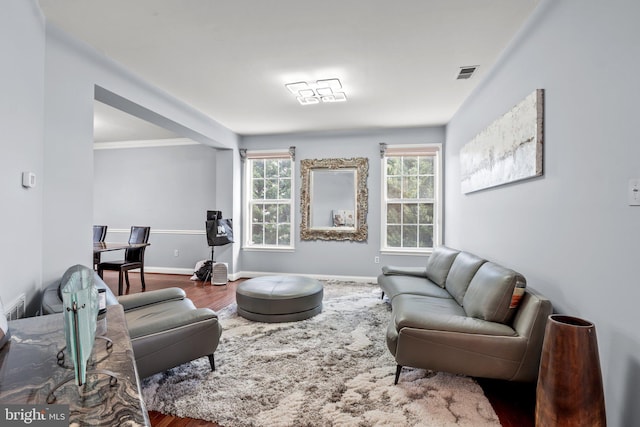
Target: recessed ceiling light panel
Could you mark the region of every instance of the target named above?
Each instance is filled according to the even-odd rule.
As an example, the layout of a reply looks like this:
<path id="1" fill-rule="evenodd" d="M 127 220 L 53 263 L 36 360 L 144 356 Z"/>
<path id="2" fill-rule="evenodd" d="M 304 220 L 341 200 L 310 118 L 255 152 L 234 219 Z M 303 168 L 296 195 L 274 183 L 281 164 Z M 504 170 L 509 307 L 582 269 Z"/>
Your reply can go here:
<path id="1" fill-rule="evenodd" d="M 345 102 L 347 98 L 340 80 L 336 78 L 319 80 L 312 82 L 297 82 L 285 84 L 285 87 L 295 96 L 301 105 L 310 105 L 324 103 Z"/>
<path id="2" fill-rule="evenodd" d="M 309 85 L 305 82 L 294 82 L 296 83 L 291 83 L 285 84 L 285 86 L 289 91 L 295 95 L 297 95 L 299 91 L 307 89 L 309 89 Z"/>
<path id="3" fill-rule="evenodd" d="M 297 97 L 298 102 L 302 105 L 311 105 L 320 103 L 320 101 L 318 98 L 314 97 Z"/>

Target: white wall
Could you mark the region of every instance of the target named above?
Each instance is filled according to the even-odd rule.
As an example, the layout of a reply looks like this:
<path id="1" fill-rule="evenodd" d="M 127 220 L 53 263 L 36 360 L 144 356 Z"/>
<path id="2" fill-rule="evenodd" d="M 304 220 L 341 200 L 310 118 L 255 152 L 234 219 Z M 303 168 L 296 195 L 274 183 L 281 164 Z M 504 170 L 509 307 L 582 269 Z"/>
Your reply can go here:
<path id="1" fill-rule="evenodd" d="M 44 154 L 45 176 L 43 239 L 43 281 L 45 285 L 56 279 L 71 265 L 78 263 L 91 264 L 91 227 L 93 223 L 93 114 L 94 94 L 97 85 L 100 100 L 120 108 L 131 108 L 127 112 L 140 116 L 148 115 L 156 124 L 164 120 L 178 128 L 184 128 L 192 131 L 190 137 L 224 148 L 233 148 L 237 145 L 236 135 L 211 119 L 133 75 L 112 61 L 83 44 L 72 39 L 54 27 L 48 25 L 46 38 L 45 111 L 45 145 Z"/>
<path id="2" fill-rule="evenodd" d="M 243 251 L 240 256 L 241 268 L 244 272 L 311 274 L 322 276 L 350 276 L 356 278 L 375 278 L 380 272 L 381 266 L 386 264 L 401 265 L 426 264 L 425 256 L 413 256 L 380 254 L 381 216 L 381 166 L 379 143 L 398 144 L 444 143 L 444 127 L 425 127 L 421 128 L 367 130 L 347 132 L 320 132 L 316 133 L 252 136 L 244 136 L 240 142 L 241 146 L 250 150 L 296 147 L 295 176 L 295 197 L 294 204 L 295 212 L 294 229 L 295 248 L 294 252 L 252 251 Z M 369 163 L 368 188 L 368 240 L 364 242 L 334 241 L 301 241 L 299 231 L 301 219 L 300 204 L 300 159 L 366 157 Z M 380 264 L 374 263 L 374 256 L 380 256 Z"/>
<path id="3" fill-rule="evenodd" d="M 0 198 L 2 205 L 0 212 L 0 235 L 3 243 L 0 247 L 0 297 L 6 306 L 11 305 L 21 293 L 25 293 L 32 310 L 39 302 L 38 292 L 42 273 L 42 241 L 43 149 L 44 57 L 45 45 L 44 20 L 34 2 L 19 0 L 11 0 L 0 3 L 0 57 L 2 61 L 0 73 Z M 21 184 L 21 174 L 24 170 L 34 172 L 37 177 L 37 186 L 31 189 L 24 189 Z"/>
<path id="4" fill-rule="evenodd" d="M 216 209 L 216 174 L 217 150 L 204 144 L 193 143 L 189 145 L 157 146 L 108 149 L 98 149 L 94 151 L 94 172 L 93 189 L 94 223 L 108 225 L 107 242 L 127 241 L 131 225 L 146 225 L 151 227 L 150 245 L 145 251 L 145 271 L 152 272 L 193 273 L 196 262 L 210 257 L 205 231 L 206 211 Z M 102 254 L 102 260 L 122 258 L 123 251 Z"/>
<path id="5" fill-rule="evenodd" d="M 637 302 L 640 296 L 640 280 L 637 274 L 640 261 L 640 207 L 627 206 L 628 179 L 640 177 L 640 150 L 637 121 L 640 84 L 633 75 L 640 65 L 640 33 L 637 20 L 640 15 L 640 2 L 633 0 L 596 1 L 547 0 L 542 2 L 533 18 L 512 44 L 496 67 L 467 101 L 447 127 L 445 240 L 447 245 L 467 250 L 520 271 L 527 277 L 529 285 L 549 297 L 558 312 L 581 317 L 594 322 L 597 330 L 604 381 L 609 426 L 640 425 L 640 409 L 636 403 L 640 392 L 640 340 Z M 459 149 L 479 132 L 536 88 L 545 88 L 545 120 L 544 177 L 466 195 L 460 192 Z"/>

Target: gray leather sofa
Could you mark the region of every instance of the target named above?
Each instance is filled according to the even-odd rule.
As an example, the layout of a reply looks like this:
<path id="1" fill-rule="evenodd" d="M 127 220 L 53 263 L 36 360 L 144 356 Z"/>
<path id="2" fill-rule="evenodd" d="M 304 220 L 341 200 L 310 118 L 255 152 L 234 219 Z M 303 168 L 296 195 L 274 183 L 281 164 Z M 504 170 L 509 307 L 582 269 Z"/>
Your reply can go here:
<path id="1" fill-rule="evenodd" d="M 552 306 L 548 299 L 525 288 L 526 280 L 521 274 L 471 254 L 442 246 L 435 249 L 423 267 L 402 267 L 384 266 L 378 280 L 378 284 L 391 303 L 393 313 L 386 334 L 387 346 L 397 361 L 396 384 L 403 366 L 408 366 L 480 377 L 519 381 L 535 381 L 537 377 L 546 322 L 552 311 Z"/>
<path id="2" fill-rule="evenodd" d="M 119 304 L 123 306 L 134 353 L 139 377 L 143 378 L 204 356 L 208 356 L 212 370 L 215 370 L 214 352 L 218 345 L 222 330 L 216 312 L 207 308 L 196 308 L 181 288 L 170 288 L 116 297 L 96 273 L 93 280 L 97 287 L 106 289 L 107 305 Z M 42 303 L 42 314 L 48 314 L 62 312 L 63 308 L 58 282 L 47 287 L 44 292 Z"/>

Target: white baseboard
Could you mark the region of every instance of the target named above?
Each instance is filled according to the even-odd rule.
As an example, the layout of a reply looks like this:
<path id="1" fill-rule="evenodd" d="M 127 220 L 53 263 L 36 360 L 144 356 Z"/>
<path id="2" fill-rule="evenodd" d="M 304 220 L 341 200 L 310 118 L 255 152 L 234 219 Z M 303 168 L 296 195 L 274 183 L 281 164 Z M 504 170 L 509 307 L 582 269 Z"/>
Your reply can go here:
<path id="1" fill-rule="evenodd" d="M 335 280 L 348 281 L 368 283 L 369 282 L 376 282 L 377 277 L 359 276 L 326 275 L 311 274 L 295 273 L 284 273 L 245 271 L 239 273 L 241 277 L 246 278 L 250 278 L 264 276 L 289 276 L 302 275 L 320 280 Z"/>
<path id="2" fill-rule="evenodd" d="M 302 275 L 320 280 L 337 280 L 358 282 L 367 283 L 371 282 L 376 283 L 377 277 L 359 276 L 324 275 L 312 274 L 302 274 L 265 272 L 249 271 L 234 272 L 236 273 L 229 272 L 228 275 L 230 281 L 234 281 L 243 278 L 251 278 L 263 276 L 271 276 L 280 275 L 284 276 L 295 275 Z M 192 268 L 180 268 L 158 267 L 145 267 L 145 272 L 151 273 L 172 274 L 187 275 L 191 276 L 194 272 Z"/>
<path id="3" fill-rule="evenodd" d="M 145 272 L 152 273 L 170 274 L 187 275 L 193 275 L 194 271 L 193 268 L 161 267 L 145 267 Z"/>

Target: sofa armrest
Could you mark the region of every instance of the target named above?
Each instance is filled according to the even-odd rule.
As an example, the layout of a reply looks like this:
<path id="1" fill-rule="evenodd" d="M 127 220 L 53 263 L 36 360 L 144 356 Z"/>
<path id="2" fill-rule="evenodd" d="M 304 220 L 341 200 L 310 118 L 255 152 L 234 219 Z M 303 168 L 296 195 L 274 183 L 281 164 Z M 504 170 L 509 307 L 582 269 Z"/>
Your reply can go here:
<path id="1" fill-rule="evenodd" d="M 512 337 L 517 336 L 512 328 L 506 325 L 495 322 L 490 322 L 465 316 L 440 314 L 423 313 L 421 317 L 415 316 L 405 316 L 404 313 L 399 313 L 394 316 L 395 327 L 398 332 L 405 328 L 410 328 L 420 330 L 447 332 L 459 334 L 470 334 L 483 335 L 488 337 L 493 336 L 501 336 Z"/>
<path id="2" fill-rule="evenodd" d="M 405 275 L 418 277 L 422 277 L 427 278 L 426 271 L 426 267 L 413 267 L 391 266 L 382 266 L 382 273 L 385 275 Z"/>
<path id="3" fill-rule="evenodd" d="M 63 303 L 60 289 L 60 280 L 57 280 L 50 284 L 44 289 L 42 294 L 41 309 L 42 314 L 44 315 L 63 312 Z M 105 289 L 106 295 L 106 305 L 113 305 L 118 304 L 118 302 L 112 291 L 98 275 L 97 273 L 94 273 L 94 280 L 95 286 L 99 289 Z"/>
<path id="4" fill-rule="evenodd" d="M 180 288 L 173 287 L 164 289 L 139 293 L 121 296 L 117 297 L 118 302 L 123 306 L 125 311 L 145 306 L 173 300 L 181 300 L 186 298 L 186 294 L 184 290 Z"/>
<path id="5" fill-rule="evenodd" d="M 516 377 L 529 380 L 535 380 L 538 372 L 540 361 L 547 320 L 553 309 L 550 301 L 546 298 L 534 292 L 528 288 L 524 295 L 514 319 L 513 327 L 519 335 L 527 339 L 527 348 L 524 356 L 522 360 L 521 367 Z"/>
<path id="6" fill-rule="evenodd" d="M 167 331 L 191 327 L 201 322 L 217 322 L 218 318 L 217 313 L 208 308 L 194 308 L 184 307 L 187 309 L 181 310 L 169 310 L 168 316 L 152 316 L 150 320 L 139 319 L 138 321 L 131 321 L 127 320 L 130 337 L 134 339 L 146 336 L 161 334 Z"/>

